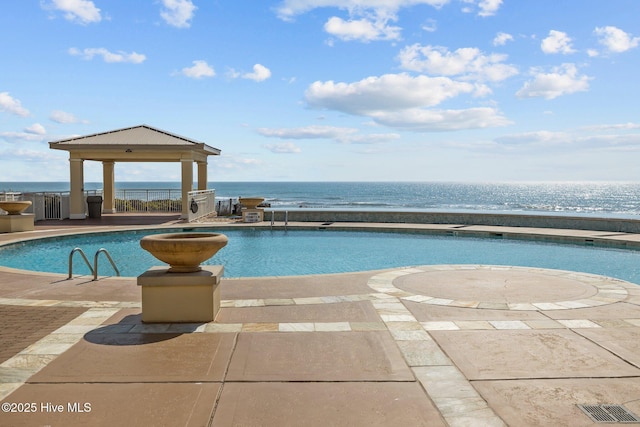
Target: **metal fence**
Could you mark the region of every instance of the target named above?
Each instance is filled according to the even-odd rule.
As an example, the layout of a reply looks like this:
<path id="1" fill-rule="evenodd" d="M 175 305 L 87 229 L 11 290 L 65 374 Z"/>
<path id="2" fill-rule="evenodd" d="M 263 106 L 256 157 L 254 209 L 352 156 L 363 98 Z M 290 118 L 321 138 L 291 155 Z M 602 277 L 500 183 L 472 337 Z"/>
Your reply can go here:
<path id="1" fill-rule="evenodd" d="M 234 198 L 226 197 L 216 197 L 215 208 L 216 211 L 219 216 L 228 216 L 237 215 L 240 213 L 239 200 L 238 196 Z"/>
<path id="2" fill-rule="evenodd" d="M 22 200 L 31 201 L 32 205 L 23 212 L 34 214 L 34 221 L 50 219 L 62 219 L 69 218 L 70 209 L 69 198 L 69 192 L 48 192 L 26 193 L 7 192 L 5 193 L 0 193 L 0 200 Z"/>
<path id="3" fill-rule="evenodd" d="M 142 213 L 169 212 L 182 213 L 182 195 L 181 190 L 173 189 L 122 189 L 115 191 L 115 211 L 121 213 Z M 34 221 L 53 219 L 66 219 L 70 217 L 70 192 L 40 192 L 34 193 L 0 192 L 0 200 L 30 200 L 33 204 L 24 212 L 35 214 Z M 215 212 L 223 216 L 237 214 L 238 206 L 238 197 L 232 198 L 227 197 L 215 198 L 215 190 L 200 190 L 189 192 L 189 222 Z M 84 198 L 90 195 L 102 195 L 102 190 L 89 190 L 84 192 Z M 197 205 L 196 212 L 192 210 L 192 201 Z"/>
<path id="4" fill-rule="evenodd" d="M 144 189 L 123 189 L 115 191 L 115 206 L 116 212 L 182 212 L 182 195 L 181 190 L 163 189 L 156 189 L 152 190 Z"/>

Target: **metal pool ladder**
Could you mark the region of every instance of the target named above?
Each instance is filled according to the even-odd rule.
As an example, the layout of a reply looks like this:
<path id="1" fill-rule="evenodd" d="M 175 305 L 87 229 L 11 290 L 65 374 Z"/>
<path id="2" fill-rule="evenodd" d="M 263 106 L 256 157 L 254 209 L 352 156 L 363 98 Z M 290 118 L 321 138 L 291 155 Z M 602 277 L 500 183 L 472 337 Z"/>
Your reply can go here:
<path id="1" fill-rule="evenodd" d="M 94 258 L 94 263 L 93 268 L 91 265 L 83 250 L 77 246 L 71 251 L 69 255 L 69 259 L 68 280 L 73 277 L 73 257 L 74 253 L 78 252 L 91 272 L 93 276 L 93 281 L 98 280 L 98 259 L 100 253 L 104 253 L 107 258 L 115 271 L 117 276 L 120 276 L 120 272 L 112 258 L 109 253 L 105 248 L 101 248 L 95 253 Z"/>

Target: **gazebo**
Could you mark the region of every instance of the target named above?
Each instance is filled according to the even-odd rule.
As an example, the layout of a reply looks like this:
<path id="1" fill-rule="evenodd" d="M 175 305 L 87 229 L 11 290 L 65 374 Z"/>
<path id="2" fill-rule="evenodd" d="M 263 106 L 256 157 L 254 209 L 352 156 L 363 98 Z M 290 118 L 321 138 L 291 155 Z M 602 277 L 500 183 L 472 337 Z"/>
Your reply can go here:
<path id="1" fill-rule="evenodd" d="M 103 213 L 115 213 L 114 162 L 181 162 L 182 217 L 186 218 L 188 214 L 188 192 L 192 190 L 193 180 L 193 162 L 197 163 L 197 190 L 205 190 L 207 186 L 207 156 L 212 155 L 220 155 L 221 151 L 204 143 L 193 140 L 145 125 L 132 127 L 84 136 L 49 142 L 50 148 L 68 151 L 70 164 L 70 219 L 86 219 L 84 195 L 84 160 L 101 161 L 103 166 Z"/>

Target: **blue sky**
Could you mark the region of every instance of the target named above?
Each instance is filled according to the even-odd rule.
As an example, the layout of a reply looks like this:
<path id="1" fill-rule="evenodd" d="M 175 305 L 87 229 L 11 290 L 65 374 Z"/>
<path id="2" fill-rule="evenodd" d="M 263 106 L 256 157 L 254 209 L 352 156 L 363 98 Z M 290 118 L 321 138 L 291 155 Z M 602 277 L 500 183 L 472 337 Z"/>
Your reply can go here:
<path id="1" fill-rule="evenodd" d="M 209 160 L 209 181 L 530 181 L 639 180 L 640 136 L 640 3 L 636 0 L 277 0 L 11 0 L 0 3 L 0 56 L 0 181 L 64 181 L 68 179 L 67 153 L 48 149 L 48 141 L 145 124 L 198 140 L 222 150 L 222 155 Z M 157 181 L 180 180 L 179 164 L 116 164 L 116 181 Z M 85 162 L 85 181 L 101 181 L 101 164 Z"/>

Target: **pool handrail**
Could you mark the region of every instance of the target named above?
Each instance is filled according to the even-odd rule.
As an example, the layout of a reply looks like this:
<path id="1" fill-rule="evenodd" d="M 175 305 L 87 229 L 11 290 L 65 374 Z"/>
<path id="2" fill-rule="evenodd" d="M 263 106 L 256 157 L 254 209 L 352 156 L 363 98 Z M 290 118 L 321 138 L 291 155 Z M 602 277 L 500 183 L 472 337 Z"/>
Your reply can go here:
<path id="1" fill-rule="evenodd" d="M 94 258 L 94 266 L 92 270 L 94 276 L 93 281 L 97 281 L 98 279 L 98 258 L 100 253 L 104 253 L 111 264 L 116 273 L 117 276 L 121 276 L 119 270 L 115 264 L 115 263 L 106 248 L 101 248 L 95 253 Z"/>
<path id="2" fill-rule="evenodd" d="M 68 276 L 67 280 L 68 280 L 72 279 L 73 275 L 73 257 L 74 253 L 79 252 L 85 263 L 90 270 L 91 272 L 94 276 L 95 278 L 95 273 L 90 263 L 83 250 L 79 247 L 76 247 L 70 252 L 69 257 L 69 261 Z"/>

